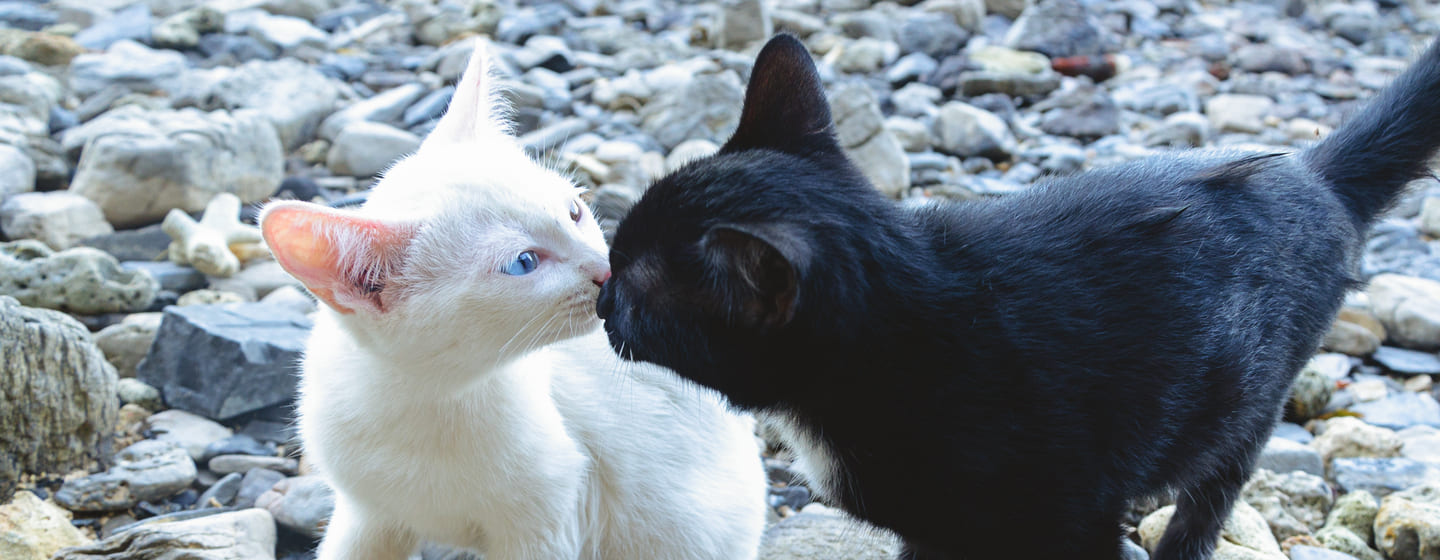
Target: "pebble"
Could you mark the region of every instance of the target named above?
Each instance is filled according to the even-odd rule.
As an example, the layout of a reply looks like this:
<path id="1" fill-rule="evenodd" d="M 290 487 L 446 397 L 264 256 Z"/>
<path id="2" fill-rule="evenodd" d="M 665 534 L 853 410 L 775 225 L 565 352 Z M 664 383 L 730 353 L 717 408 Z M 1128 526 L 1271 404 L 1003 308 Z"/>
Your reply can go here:
<path id="1" fill-rule="evenodd" d="M 232 436 L 232 430 L 204 417 L 181 410 L 167 410 L 150 416 L 146 421 L 148 429 L 156 434 L 155 439 L 172 443 L 184 449 L 194 461 L 200 461 L 204 456 L 205 450 L 210 444 Z"/>
<path id="2" fill-rule="evenodd" d="M 256 468 L 264 468 L 292 474 L 298 470 L 298 462 L 294 459 L 279 457 L 266 457 L 250 455 L 219 455 L 209 459 L 208 469 L 217 474 L 243 473 Z"/>
<path id="3" fill-rule="evenodd" d="M 117 394 L 122 404 L 133 404 L 149 410 L 159 410 L 163 408 L 163 404 L 159 390 L 133 378 L 123 378 L 118 381 L 117 388 Z"/>
<path id="4" fill-rule="evenodd" d="M 246 508 L 255 507 L 256 499 L 261 495 L 269 491 L 279 482 L 286 479 L 286 475 L 278 471 L 262 468 L 257 468 L 246 472 L 243 477 L 238 491 L 235 498 L 234 506 L 238 508 Z"/>
<path id="5" fill-rule="evenodd" d="M 244 475 L 240 473 L 230 473 L 219 479 L 197 498 L 195 508 L 200 509 L 215 507 L 225 507 L 229 505 L 235 500 L 239 493 Z"/>
<path id="6" fill-rule="evenodd" d="M 55 192 L 26 192 L 6 197 L 0 207 L 0 230 L 10 239 L 37 239 L 58 252 L 68 249 L 82 240 L 90 237 L 112 233 L 114 229 L 106 220 L 101 208 L 88 198 L 70 192 L 59 191 Z"/>
<path id="7" fill-rule="evenodd" d="M 950 102 L 941 107 L 935 126 L 937 138 L 936 146 L 941 152 L 962 157 L 977 156 L 1005 160 L 1016 148 L 1016 141 L 1007 124 L 991 112 L 960 102 Z"/>
<path id="8" fill-rule="evenodd" d="M 117 453 L 115 465 L 103 473 L 67 480 L 55 495 L 56 502 L 72 511 L 94 512 L 115 511 L 130 508 L 142 501 L 156 501 L 171 497 L 188 487 L 196 479 L 197 471 L 194 462 L 181 446 L 168 442 L 144 439 Z"/>
<path id="9" fill-rule="evenodd" d="M 420 146 L 421 138 L 414 134 L 382 123 L 362 121 L 349 123 L 335 138 L 327 157 L 327 166 L 336 173 L 361 177 L 369 177 L 381 173 L 398 159 L 415 151 Z"/>
<path id="10" fill-rule="evenodd" d="M 1422 463 L 1408 459 L 1395 457 L 1385 458 L 1364 457 L 1366 458 L 1336 458 L 1331 465 L 1332 476 L 1338 487 L 1345 492 L 1364 490 L 1378 497 L 1383 497 L 1393 492 L 1405 489 L 1435 478 L 1434 470 Z"/>
<path id="11" fill-rule="evenodd" d="M 1256 464 L 1257 468 L 1265 469 L 1279 473 L 1287 473 L 1298 471 L 1320 476 L 1324 475 L 1324 464 L 1319 453 L 1313 447 L 1279 436 L 1272 436 L 1267 445 L 1263 448 L 1260 456 Z"/>

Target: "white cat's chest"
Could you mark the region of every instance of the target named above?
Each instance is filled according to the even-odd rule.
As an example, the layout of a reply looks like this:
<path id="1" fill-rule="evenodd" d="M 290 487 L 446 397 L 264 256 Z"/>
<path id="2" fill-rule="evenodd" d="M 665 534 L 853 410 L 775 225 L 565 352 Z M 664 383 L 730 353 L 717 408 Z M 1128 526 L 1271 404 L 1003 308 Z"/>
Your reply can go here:
<path id="1" fill-rule="evenodd" d="M 301 402 L 301 434 L 320 467 L 341 491 L 379 511 L 387 511 L 420 529 L 435 532 L 429 537 L 452 542 L 474 541 L 506 521 L 500 510 L 484 504 L 512 505 L 520 494 L 531 500 L 551 500 L 554 507 L 573 508 L 587 461 L 568 434 L 549 394 L 548 375 L 537 363 L 528 365 L 533 371 L 493 371 L 484 383 L 450 395 L 417 389 L 406 391 L 402 385 L 367 386 L 354 380 L 328 379 L 307 383 Z"/>

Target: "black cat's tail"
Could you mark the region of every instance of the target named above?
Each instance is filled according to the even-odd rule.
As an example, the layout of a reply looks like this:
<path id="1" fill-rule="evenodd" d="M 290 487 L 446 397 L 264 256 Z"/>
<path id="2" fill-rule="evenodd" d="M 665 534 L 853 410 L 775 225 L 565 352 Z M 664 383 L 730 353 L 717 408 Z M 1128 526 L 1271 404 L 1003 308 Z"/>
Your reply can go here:
<path id="1" fill-rule="evenodd" d="M 1440 145 L 1440 40 L 1437 40 L 1400 76 L 1348 122 L 1303 155 L 1306 164 L 1325 179 L 1346 202 L 1358 222 L 1369 223 L 1390 206 L 1408 182 L 1428 175 L 1428 163 Z"/>

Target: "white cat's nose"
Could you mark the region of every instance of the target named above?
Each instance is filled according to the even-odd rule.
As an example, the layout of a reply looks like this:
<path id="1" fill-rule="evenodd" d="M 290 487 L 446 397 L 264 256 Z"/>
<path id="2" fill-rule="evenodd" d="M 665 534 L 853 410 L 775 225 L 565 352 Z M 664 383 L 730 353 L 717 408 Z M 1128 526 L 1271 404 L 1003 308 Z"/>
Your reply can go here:
<path id="1" fill-rule="evenodd" d="M 591 277 L 592 281 L 597 287 L 602 285 L 611 277 L 611 270 L 608 263 L 601 264 L 583 268 L 583 270 Z"/>

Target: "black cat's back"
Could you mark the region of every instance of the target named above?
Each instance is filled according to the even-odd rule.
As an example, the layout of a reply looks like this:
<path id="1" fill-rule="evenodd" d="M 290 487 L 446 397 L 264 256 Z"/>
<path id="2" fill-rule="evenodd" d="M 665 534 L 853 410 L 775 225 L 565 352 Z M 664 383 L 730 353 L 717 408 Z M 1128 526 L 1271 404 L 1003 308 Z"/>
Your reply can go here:
<path id="1" fill-rule="evenodd" d="M 898 531 L 908 545 L 904 558 L 1119 558 L 1119 521 L 1130 500 L 1167 489 L 1178 491 L 1176 512 L 1152 557 L 1158 560 L 1206 559 L 1276 420 L 1291 381 L 1316 349 L 1355 276 L 1365 230 L 1410 180 L 1422 176 L 1440 144 L 1440 47 L 1434 45 L 1400 78 L 1346 125 L 1311 149 L 1285 154 L 1206 150 L 1168 154 L 1046 182 L 1022 193 L 982 202 L 901 206 L 874 191 L 836 145 L 822 87 L 802 43 L 777 36 L 758 57 L 739 130 L 717 156 L 691 163 L 656 183 L 633 208 L 614 236 L 614 274 L 596 305 L 615 347 L 723 392 L 738 406 L 767 413 L 785 423 L 807 464 L 821 471 L 816 490 L 861 518 Z"/>

